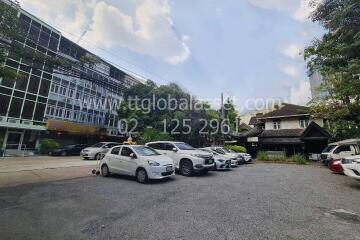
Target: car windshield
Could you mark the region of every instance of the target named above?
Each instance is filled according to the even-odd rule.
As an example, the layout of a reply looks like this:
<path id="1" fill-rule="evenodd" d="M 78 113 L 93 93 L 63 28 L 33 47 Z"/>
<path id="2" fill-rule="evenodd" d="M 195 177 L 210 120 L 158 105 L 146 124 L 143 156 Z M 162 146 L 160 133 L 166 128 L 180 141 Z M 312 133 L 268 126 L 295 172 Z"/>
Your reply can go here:
<path id="1" fill-rule="evenodd" d="M 226 153 L 231 153 L 231 151 L 227 149 L 223 148 L 221 149 Z"/>
<path id="2" fill-rule="evenodd" d="M 328 153 L 332 151 L 336 146 L 337 145 L 330 145 L 326 147 L 323 151 L 323 153 Z"/>
<path id="3" fill-rule="evenodd" d="M 185 143 L 175 143 L 176 147 L 180 149 L 181 150 L 194 150 L 196 149 L 191 146 Z"/>
<path id="4" fill-rule="evenodd" d="M 75 145 L 69 145 L 64 148 L 66 149 L 71 149 L 75 147 Z"/>
<path id="5" fill-rule="evenodd" d="M 141 146 L 137 147 L 133 147 L 133 148 L 138 155 L 145 156 L 153 156 L 160 155 L 157 151 L 149 147 Z"/>
<path id="6" fill-rule="evenodd" d="M 208 153 L 212 153 L 214 155 L 219 155 L 217 153 L 211 150 L 207 149 L 200 149 L 200 150 Z"/>
<path id="7" fill-rule="evenodd" d="M 96 144 L 95 144 L 91 147 L 94 148 L 100 148 L 105 144 L 101 142 Z"/>

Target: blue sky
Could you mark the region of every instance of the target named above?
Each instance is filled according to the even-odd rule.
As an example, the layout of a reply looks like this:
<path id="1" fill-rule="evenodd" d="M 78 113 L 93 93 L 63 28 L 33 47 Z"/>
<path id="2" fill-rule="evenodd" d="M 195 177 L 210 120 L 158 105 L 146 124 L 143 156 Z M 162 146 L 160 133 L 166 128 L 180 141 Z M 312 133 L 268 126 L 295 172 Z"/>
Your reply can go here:
<path id="1" fill-rule="evenodd" d="M 20 0 L 22 7 L 59 29 L 68 37 L 106 59 L 118 65 L 161 84 L 169 82 L 176 82 L 199 98 L 206 99 L 218 98 L 221 92 L 236 98 L 239 109 L 250 99 L 280 98 L 288 102 L 303 104 L 311 97 L 305 63 L 299 53 L 316 37 L 321 36 L 321 28 L 306 18 L 312 10 L 308 4 L 309 0 L 170 0 L 67 0 L 60 1 L 50 0 Z"/>

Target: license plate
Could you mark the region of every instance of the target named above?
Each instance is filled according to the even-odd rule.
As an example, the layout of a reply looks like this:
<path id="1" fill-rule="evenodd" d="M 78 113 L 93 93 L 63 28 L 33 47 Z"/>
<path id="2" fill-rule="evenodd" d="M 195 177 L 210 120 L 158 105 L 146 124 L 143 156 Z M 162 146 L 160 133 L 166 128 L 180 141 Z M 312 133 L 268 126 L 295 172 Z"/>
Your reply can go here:
<path id="1" fill-rule="evenodd" d="M 172 166 L 168 166 L 167 168 L 166 166 L 166 171 L 168 172 L 172 171 L 173 167 L 172 169 Z"/>

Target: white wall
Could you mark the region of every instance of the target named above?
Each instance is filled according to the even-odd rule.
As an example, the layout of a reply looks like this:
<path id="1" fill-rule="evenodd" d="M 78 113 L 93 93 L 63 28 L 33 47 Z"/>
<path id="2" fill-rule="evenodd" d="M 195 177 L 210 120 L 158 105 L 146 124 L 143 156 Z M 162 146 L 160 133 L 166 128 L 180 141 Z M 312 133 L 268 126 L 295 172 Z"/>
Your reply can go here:
<path id="1" fill-rule="evenodd" d="M 297 129 L 301 128 L 299 119 L 281 119 L 281 129 Z M 265 130 L 273 130 L 273 121 L 272 119 L 270 120 L 266 120 L 265 125 Z M 324 125 L 323 120 L 319 119 L 313 119 L 315 120 L 310 120 L 310 122 L 313 121 L 319 125 L 321 127 L 325 126 Z"/>

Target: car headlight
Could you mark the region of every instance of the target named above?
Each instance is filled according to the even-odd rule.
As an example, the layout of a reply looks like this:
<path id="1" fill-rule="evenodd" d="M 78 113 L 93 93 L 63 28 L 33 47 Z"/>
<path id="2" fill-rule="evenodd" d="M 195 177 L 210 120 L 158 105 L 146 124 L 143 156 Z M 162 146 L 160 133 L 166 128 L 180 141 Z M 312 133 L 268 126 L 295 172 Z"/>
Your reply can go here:
<path id="1" fill-rule="evenodd" d="M 222 163 L 226 160 L 224 160 L 220 159 L 221 160 L 217 160 Z"/>
<path id="2" fill-rule="evenodd" d="M 148 160 L 148 164 L 151 166 L 160 166 L 160 164 L 158 162 L 150 160 Z"/>

